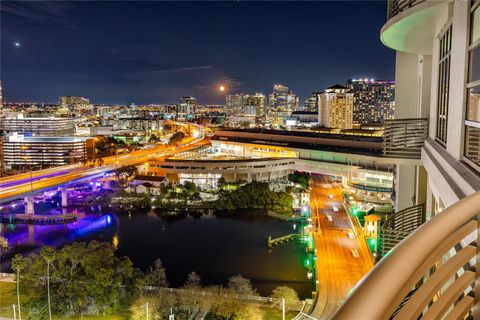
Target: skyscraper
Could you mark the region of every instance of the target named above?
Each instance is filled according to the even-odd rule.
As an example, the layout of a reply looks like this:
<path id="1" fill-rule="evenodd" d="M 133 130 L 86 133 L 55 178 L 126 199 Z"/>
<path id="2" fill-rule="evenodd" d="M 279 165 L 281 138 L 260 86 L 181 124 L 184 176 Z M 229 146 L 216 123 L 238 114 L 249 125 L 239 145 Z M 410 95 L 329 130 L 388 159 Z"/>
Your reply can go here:
<path id="1" fill-rule="evenodd" d="M 320 104 L 320 98 L 321 92 L 312 92 L 311 96 L 307 97 L 304 102 L 304 106 L 303 111 L 307 111 L 318 112 Z"/>
<path id="2" fill-rule="evenodd" d="M 233 94 L 231 95 L 227 95 L 226 98 L 226 116 L 229 117 L 233 115 L 241 113 L 243 106 L 243 94 Z"/>
<path id="3" fill-rule="evenodd" d="M 256 93 L 254 94 L 235 94 L 226 96 L 226 110 L 228 118 L 230 123 L 236 124 L 244 122 L 248 122 L 252 124 L 265 124 L 265 95 L 261 93 Z"/>
<path id="4" fill-rule="evenodd" d="M 196 98 L 188 96 L 185 96 L 180 99 L 180 103 L 177 107 L 177 117 L 184 118 L 185 118 L 190 115 L 191 116 L 193 116 L 195 112 L 196 100 Z"/>
<path id="5" fill-rule="evenodd" d="M 282 85 L 274 85 L 273 91 L 269 96 L 267 118 L 268 122 L 274 125 L 283 125 L 292 112 L 298 110 L 299 100 L 298 96 L 294 93 L 287 87 Z"/>
<path id="6" fill-rule="evenodd" d="M 320 95 L 319 122 L 321 126 L 332 128 L 347 129 L 351 129 L 353 124 L 353 94 L 348 89 L 348 88 L 337 84 L 326 89 L 325 92 Z"/>
<path id="7" fill-rule="evenodd" d="M 79 96 L 61 96 L 59 99 L 59 104 L 61 111 L 71 113 L 78 112 L 82 110 L 87 108 L 91 104 L 90 103 L 89 99 Z"/>
<path id="8" fill-rule="evenodd" d="M 243 114 L 250 114 L 255 116 L 255 124 L 265 124 L 265 97 L 262 93 L 257 93 L 253 95 L 245 95 L 243 98 Z"/>
<path id="9" fill-rule="evenodd" d="M 395 105 L 395 82 L 391 81 L 368 79 L 352 79 L 348 81 L 347 86 L 353 94 L 354 98 L 353 117 L 353 123 L 358 124 L 382 124 L 386 120 L 394 119 Z"/>

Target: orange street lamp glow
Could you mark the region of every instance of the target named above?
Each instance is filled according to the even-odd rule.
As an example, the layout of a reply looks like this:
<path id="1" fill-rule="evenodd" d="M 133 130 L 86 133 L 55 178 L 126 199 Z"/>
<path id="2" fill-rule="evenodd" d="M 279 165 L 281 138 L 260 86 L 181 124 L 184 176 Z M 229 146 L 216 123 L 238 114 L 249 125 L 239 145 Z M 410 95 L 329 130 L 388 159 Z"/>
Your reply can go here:
<path id="1" fill-rule="evenodd" d="M 225 85 L 224 87 L 223 85 L 219 87 L 219 90 L 222 92 L 224 92 L 226 88 L 225 89 Z"/>

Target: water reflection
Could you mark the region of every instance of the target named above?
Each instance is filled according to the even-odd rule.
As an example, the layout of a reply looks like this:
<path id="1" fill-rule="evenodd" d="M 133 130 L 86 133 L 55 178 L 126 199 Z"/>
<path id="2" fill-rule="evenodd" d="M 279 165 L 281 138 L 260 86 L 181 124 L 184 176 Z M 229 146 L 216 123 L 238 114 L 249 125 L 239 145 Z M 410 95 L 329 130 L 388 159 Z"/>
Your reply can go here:
<path id="1" fill-rule="evenodd" d="M 24 253 L 39 250 L 43 244 L 58 247 L 74 241 L 88 241 L 93 240 L 106 241 L 113 244 L 119 256 L 129 256 L 135 265 L 145 271 L 157 258 L 161 258 L 166 269 L 169 281 L 172 286 L 181 286 L 190 272 L 195 271 L 201 276 L 203 285 L 218 284 L 226 284 L 228 277 L 239 274 L 252 280 L 253 285 L 263 295 L 269 295 L 275 286 L 287 285 L 295 288 L 303 298 L 310 297 L 314 286 L 308 279 L 305 261 L 309 260 L 303 244 L 295 243 L 269 250 L 267 246 L 268 236 L 276 237 L 291 233 L 294 228 L 299 229 L 296 225 L 253 213 L 227 215 L 208 213 L 182 213 L 174 215 L 163 215 L 153 212 L 112 212 L 80 212 L 78 221 L 62 225 L 21 225 L 3 224 L 0 233 L 8 239 L 9 249 L 1 264 L 2 271 L 9 269 L 9 262 L 15 253 Z M 57 210 L 54 204 L 49 213 Z"/>

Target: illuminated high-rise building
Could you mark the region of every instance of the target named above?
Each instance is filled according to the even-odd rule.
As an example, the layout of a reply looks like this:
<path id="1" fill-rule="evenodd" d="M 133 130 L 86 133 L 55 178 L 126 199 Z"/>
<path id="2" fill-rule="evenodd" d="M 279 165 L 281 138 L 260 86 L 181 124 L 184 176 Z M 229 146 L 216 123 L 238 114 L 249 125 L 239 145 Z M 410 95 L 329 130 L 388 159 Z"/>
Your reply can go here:
<path id="1" fill-rule="evenodd" d="M 196 102 L 196 98 L 188 96 L 185 96 L 180 99 L 180 103 L 177 107 L 177 115 L 176 113 L 177 118 L 182 118 L 193 117 L 195 113 Z"/>
<path id="2" fill-rule="evenodd" d="M 312 92 L 311 96 L 307 97 L 304 102 L 304 106 L 303 111 L 305 111 L 318 112 L 320 104 L 320 98 L 321 92 Z"/>
<path id="3" fill-rule="evenodd" d="M 261 124 L 265 123 L 265 97 L 262 93 L 257 93 L 253 95 L 245 95 L 243 98 L 243 114 L 254 115 L 256 124 Z"/>
<path id="4" fill-rule="evenodd" d="M 268 122 L 274 125 L 281 125 L 285 124 L 286 119 L 290 116 L 292 112 L 298 110 L 299 100 L 298 96 L 294 93 L 287 87 L 282 85 L 274 85 L 273 91 L 269 96 L 267 116 L 267 122 Z"/>
<path id="5" fill-rule="evenodd" d="M 353 94 L 354 98 L 353 117 L 353 122 L 356 124 L 383 124 L 385 120 L 389 120 L 394 119 L 395 105 L 395 82 L 391 81 L 368 79 L 354 79 L 348 81 L 347 86 Z"/>
<path id="6" fill-rule="evenodd" d="M 243 94 L 232 94 L 226 96 L 226 101 L 225 108 L 226 116 L 229 117 L 233 115 L 241 113 L 241 111 L 243 107 Z"/>
<path id="7" fill-rule="evenodd" d="M 15 132 L 27 136 L 73 136 L 75 133 L 74 119 L 65 117 L 25 117 L 24 113 L 18 112 L 8 113 L 6 117 L 1 119 L 0 122 L 6 132 L 11 133 Z"/>
<path id="8" fill-rule="evenodd" d="M 328 128 L 349 129 L 353 128 L 353 93 L 350 92 L 348 88 L 337 84 L 326 89 L 325 92 L 320 95 L 319 122 L 320 125 Z"/>
<path id="9" fill-rule="evenodd" d="M 252 125 L 265 123 L 265 95 L 261 93 L 257 93 L 255 94 L 238 94 L 230 95 L 226 96 L 226 109 L 229 121 L 231 124 L 235 124 L 248 122 Z"/>
<path id="10" fill-rule="evenodd" d="M 61 111 L 66 112 L 72 113 L 79 112 L 88 108 L 89 108 L 90 104 L 90 103 L 89 99 L 79 96 L 61 96 L 59 99 L 59 106 L 61 110 Z"/>

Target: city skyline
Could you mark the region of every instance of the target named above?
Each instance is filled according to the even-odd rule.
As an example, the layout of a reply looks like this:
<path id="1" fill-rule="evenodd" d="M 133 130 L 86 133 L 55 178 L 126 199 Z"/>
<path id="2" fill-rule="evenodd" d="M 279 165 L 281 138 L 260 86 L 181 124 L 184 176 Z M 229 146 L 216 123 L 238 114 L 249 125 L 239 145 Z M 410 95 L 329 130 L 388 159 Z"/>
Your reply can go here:
<path id="1" fill-rule="evenodd" d="M 272 85 L 281 84 L 289 87 L 303 99 L 315 91 L 324 89 L 334 83 L 344 83 L 347 79 L 360 77 L 393 79 L 394 52 L 383 46 L 378 38 L 378 31 L 385 13 L 385 2 L 347 3 L 356 10 L 345 10 L 345 4 L 308 2 L 297 4 L 293 8 L 285 3 L 244 3 L 232 2 L 210 3 L 125 3 L 73 3 L 57 2 L 39 5 L 34 3 L 16 2 L 3 2 L 1 6 L 2 22 L 2 63 L 1 74 L 5 101 L 57 103 L 59 96 L 70 95 L 85 96 L 95 103 L 147 104 L 152 103 L 176 103 L 181 96 L 195 96 L 202 105 L 224 103 L 224 95 L 240 92 L 270 92 Z M 282 23 L 270 23 L 267 16 L 275 16 Z M 356 37 L 351 33 L 360 27 L 363 37 Z M 216 90 L 221 84 L 226 86 L 226 92 Z M 329 30 L 324 35 L 319 30 Z"/>

